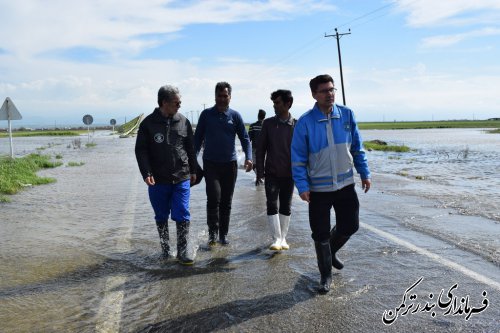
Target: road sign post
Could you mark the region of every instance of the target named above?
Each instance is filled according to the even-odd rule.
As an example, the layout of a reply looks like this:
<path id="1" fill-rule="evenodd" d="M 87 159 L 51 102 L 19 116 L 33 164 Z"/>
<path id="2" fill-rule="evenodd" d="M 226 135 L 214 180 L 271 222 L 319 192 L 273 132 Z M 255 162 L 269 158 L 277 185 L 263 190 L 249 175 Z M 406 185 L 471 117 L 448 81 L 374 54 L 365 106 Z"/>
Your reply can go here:
<path id="1" fill-rule="evenodd" d="M 1 108 L 0 109 L 0 120 L 7 120 L 8 122 L 9 139 L 10 145 L 10 158 L 14 158 L 13 146 L 12 131 L 11 124 L 11 120 L 19 120 L 23 118 L 12 101 L 9 97 L 7 97 L 4 102 Z"/>
<path id="2" fill-rule="evenodd" d="M 111 119 L 110 122 L 110 123 L 112 126 L 112 133 L 114 133 L 114 127 L 116 124 L 116 120 L 115 119 Z"/>
<path id="3" fill-rule="evenodd" d="M 88 114 L 83 117 L 83 122 L 86 126 L 87 124 L 88 132 L 88 144 L 90 141 L 90 126 L 93 122 L 93 117 L 90 115 Z"/>

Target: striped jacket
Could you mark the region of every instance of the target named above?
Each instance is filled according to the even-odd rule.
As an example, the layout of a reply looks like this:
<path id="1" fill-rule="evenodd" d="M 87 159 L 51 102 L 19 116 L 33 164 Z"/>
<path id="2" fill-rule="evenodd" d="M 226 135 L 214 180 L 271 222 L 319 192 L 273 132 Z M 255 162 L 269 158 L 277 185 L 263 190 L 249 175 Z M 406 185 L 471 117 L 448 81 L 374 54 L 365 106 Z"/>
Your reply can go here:
<path id="1" fill-rule="evenodd" d="M 344 106 L 334 105 L 332 112 L 326 117 L 316 105 L 312 109 L 301 116 L 296 125 L 292 141 L 291 152 L 293 178 L 299 193 L 308 191 L 319 192 L 328 192 L 335 191 L 354 183 L 353 166 L 360 175 L 363 180 L 370 178 L 370 173 L 362 142 L 353 113 L 350 109 Z"/>

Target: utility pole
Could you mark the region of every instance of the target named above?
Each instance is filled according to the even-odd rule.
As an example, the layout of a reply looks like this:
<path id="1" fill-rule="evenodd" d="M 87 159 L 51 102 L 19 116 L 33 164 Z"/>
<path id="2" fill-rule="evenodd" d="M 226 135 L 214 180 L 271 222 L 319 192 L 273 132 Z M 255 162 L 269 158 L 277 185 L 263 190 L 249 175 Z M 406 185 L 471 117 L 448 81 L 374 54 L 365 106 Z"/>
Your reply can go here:
<path id="1" fill-rule="evenodd" d="M 325 32 L 325 37 L 335 37 L 337 41 L 338 52 L 339 64 L 340 69 L 341 85 L 342 90 L 343 104 L 346 105 L 345 96 L 344 84 L 343 79 L 342 63 L 341 58 L 340 45 L 339 40 L 342 36 L 351 34 L 349 28 L 349 32 L 347 33 L 341 33 L 340 35 L 336 27 L 335 29 L 335 32 L 337 32 L 333 35 L 326 35 L 326 33 Z"/>

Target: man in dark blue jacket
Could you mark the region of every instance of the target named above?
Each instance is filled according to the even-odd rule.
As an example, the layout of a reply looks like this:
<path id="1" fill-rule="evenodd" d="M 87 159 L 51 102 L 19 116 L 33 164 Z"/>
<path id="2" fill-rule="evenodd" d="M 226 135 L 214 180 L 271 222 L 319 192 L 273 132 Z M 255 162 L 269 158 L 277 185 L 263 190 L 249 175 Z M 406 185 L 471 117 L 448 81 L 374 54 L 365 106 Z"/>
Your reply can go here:
<path id="1" fill-rule="evenodd" d="M 232 200 L 237 174 L 237 156 L 235 146 L 235 137 L 238 136 L 245 155 L 245 168 L 247 172 L 252 171 L 252 155 L 250 141 L 241 115 L 229 107 L 232 89 L 230 84 L 226 82 L 218 82 L 215 88 L 215 106 L 204 110 L 200 116 L 195 133 L 195 149 L 197 154 L 203 148 L 203 165 L 207 198 L 207 220 L 209 235 L 209 245 L 214 246 L 218 235 L 219 241 L 223 246 L 229 244 L 227 236 L 229 226 Z"/>
<path id="2" fill-rule="evenodd" d="M 135 148 L 135 152 L 139 168 L 145 182 L 148 186 L 149 197 L 154 213 L 163 253 L 167 258 L 170 254 L 168 223 L 169 214 L 176 223 L 177 227 L 177 257 L 180 263 L 186 265 L 193 265 L 193 259 L 189 258 L 187 252 L 187 246 L 190 218 L 189 206 L 190 192 L 190 184 L 196 182 L 196 158 L 194 147 L 192 127 L 188 119 L 178 112 L 181 102 L 178 88 L 168 85 L 160 88 L 158 92 L 158 101 L 159 107 L 144 119 L 139 128 Z"/>

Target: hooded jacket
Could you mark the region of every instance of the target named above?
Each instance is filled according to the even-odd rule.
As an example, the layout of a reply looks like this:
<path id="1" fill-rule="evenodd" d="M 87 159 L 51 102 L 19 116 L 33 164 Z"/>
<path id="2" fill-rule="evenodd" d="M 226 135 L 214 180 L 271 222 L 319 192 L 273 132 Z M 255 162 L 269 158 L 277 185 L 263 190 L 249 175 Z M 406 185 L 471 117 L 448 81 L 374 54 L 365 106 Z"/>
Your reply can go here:
<path id="1" fill-rule="evenodd" d="M 170 117 L 164 117 L 161 113 L 161 109 L 157 108 L 143 120 L 139 127 L 136 143 L 135 150 L 136 157 L 141 174 L 144 179 L 150 175 L 154 177 L 156 183 L 165 184 L 175 184 L 181 182 L 190 178 L 190 174 L 196 174 L 196 161 L 192 126 L 187 118 L 181 114 L 177 113 Z"/>

